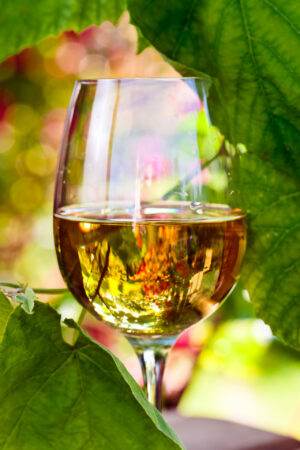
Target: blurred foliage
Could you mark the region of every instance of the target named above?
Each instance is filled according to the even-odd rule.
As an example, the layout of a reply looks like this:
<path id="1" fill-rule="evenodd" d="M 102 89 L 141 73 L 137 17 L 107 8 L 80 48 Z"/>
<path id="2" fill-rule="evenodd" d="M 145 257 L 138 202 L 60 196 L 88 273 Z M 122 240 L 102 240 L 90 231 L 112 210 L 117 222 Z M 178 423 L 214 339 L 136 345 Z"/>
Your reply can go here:
<path id="1" fill-rule="evenodd" d="M 202 324 L 202 339 L 201 352 L 195 366 L 191 380 L 179 404 L 179 409 L 182 414 L 187 415 L 211 417 L 234 421 L 280 433 L 300 438 L 300 395 L 299 391 L 300 379 L 300 357 L 298 352 L 282 344 L 280 340 L 272 335 L 271 329 L 261 320 L 256 318 L 248 293 L 240 280 L 228 299 L 212 318 Z M 192 328 L 190 337 L 192 342 L 196 332 Z"/>
<path id="2" fill-rule="evenodd" d="M 300 403 L 299 386 L 300 358 L 297 352 L 283 347 L 279 341 L 273 339 L 269 328 L 261 321 L 256 319 L 236 320 L 227 321 L 221 324 L 206 345 L 199 359 L 190 384 L 181 401 L 179 408 L 183 414 L 222 418 L 281 433 L 293 435 L 300 438 Z"/>

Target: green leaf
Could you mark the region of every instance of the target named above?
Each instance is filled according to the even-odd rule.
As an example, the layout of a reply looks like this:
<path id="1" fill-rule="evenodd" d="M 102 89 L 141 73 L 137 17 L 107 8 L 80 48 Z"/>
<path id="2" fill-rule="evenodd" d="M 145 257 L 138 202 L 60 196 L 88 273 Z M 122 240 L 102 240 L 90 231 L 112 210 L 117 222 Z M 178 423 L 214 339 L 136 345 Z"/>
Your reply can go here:
<path id="1" fill-rule="evenodd" d="M 21 307 L 25 310 L 23 311 L 27 312 L 29 314 L 31 314 L 33 310 L 34 306 L 34 302 L 37 297 L 36 296 L 34 292 L 31 287 L 26 287 L 24 293 L 17 294 L 15 299 L 22 303 Z"/>
<path id="2" fill-rule="evenodd" d="M 180 401 L 179 410 L 183 415 L 192 416 L 212 417 L 225 420 L 240 421 L 242 413 L 244 422 L 257 428 L 273 430 L 279 433 L 286 434 L 286 425 L 297 410 L 300 398 L 299 385 L 300 360 L 299 353 L 286 348 L 278 340 L 271 340 L 267 329 L 255 319 L 238 320 L 234 319 L 220 323 L 201 354 L 194 371 L 192 380 Z M 227 398 L 238 399 L 239 404 L 248 404 L 251 395 L 251 408 L 247 407 L 240 409 L 235 402 L 229 403 Z M 294 429 L 295 437 L 300 438 L 300 429 L 298 425 Z M 263 445 L 259 447 L 267 449 L 269 445 Z M 270 447 L 276 450 L 276 444 Z M 299 424 L 299 417 L 295 422 Z M 282 446 L 287 450 L 288 446 Z"/>
<path id="3" fill-rule="evenodd" d="M 16 0 L 12 2 L 2 2 L 1 6 L 0 25 L 0 61 L 28 46 L 32 46 L 48 36 L 56 36 L 63 31 L 68 30 L 72 30 L 79 32 L 85 28 L 93 24 L 97 25 L 106 20 L 116 22 L 125 8 L 125 0 L 105 0 L 101 1 L 97 0 L 87 0 L 83 2 L 80 0 L 45 0 L 41 1 L 21 0 Z"/>
<path id="4" fill-rule="evenodd" d="M 228 0 L 185 0 L 153 0 L 145 5 L 138 0 L 128 0 L 132 21 L 141 29 L 144 36 L 186 75 L 205 73 L 213 80 L 213 87 L 210 92 L 209 107 L 213 122 L 234 145 L 243 144 L 248 150 L 241 158 L 242 206 L 248 212 L 250 237 L 244 271 L 244 284 L 249 291 L 258 315 L 271 325 L 273 332 L 291 346 L 300 349 L 300 291 L 299 287 L 300 269 L 296 243 L 299 238 L 299 213 L 295 205 L 299 196 L 300 92 L 300 9 L 298 3 L 288 0 L 242 0 L 235 2 Z"/>
<path id="5" fill-rule="evenodd" d="M 9 300 L 4 293 L 0 291 L 0 340 L 1 342 L 7 323 L 8 319 L 13 310 L 13 308 Z"/>
<path id="6" fill-rule="evenodd" d="M 258 157 L 251 155 L 245 155 L 241 160 L 243 177 L 241 179 L 241 191 L 250 198 L 244 200 L 251 212 L 249 224 L 249 250 L 243 272 L 243 277 L 247 282 L 246 286 L 250 294 L 257 315 L 270 325 L 274 334 L 296 349 L 300 349 L 300 303 L 299 299 L 300 285 L 300 208 L 300 195 L 298 183 L 291 177 L 274 169 L 274 165 L 261 161 Z"/>
<path id="7" fill-rule="evenodd" d="M 35 302 L 34 314 L 28 315 L 19 307 L 11 314 L 0 349 L 0 448 L 13 450 L 58 449 L 130 449 L 153 448 L 162 450 L 183 448 L 174 433 L 168 426 L 158 411 L 148 403 L 141 389 L 118 360 L 108 350 L 92 341 L 85 333 L 81 332 L 75 346 L 71 347 L 62 340 L 59 315 L 47 304 Z"/>

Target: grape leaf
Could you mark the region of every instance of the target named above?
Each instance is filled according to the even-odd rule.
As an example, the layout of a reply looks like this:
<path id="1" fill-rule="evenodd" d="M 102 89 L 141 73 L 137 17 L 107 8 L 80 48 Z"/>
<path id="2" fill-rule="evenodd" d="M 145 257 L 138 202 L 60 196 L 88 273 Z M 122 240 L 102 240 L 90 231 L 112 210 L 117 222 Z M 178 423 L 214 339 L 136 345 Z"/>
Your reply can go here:
<path id="1" fill-rule="evenodd" d="M 242 274 L 247 281 L 247 288 L 254 303 L 256 314 L 271 326 L 273 333 L 292 346 L 299 349 L 300 345 L 300 304 L 299 300 L 300 286 L 300 225 L 299 201 L 300 197 L 298 183 L 292 178 L 283 173 L 279 173 L 271 164 L 262 161 L 254 155 L 249 155 L 241 160 L 243 176 L 241 180 L 242 192 L 251 194 L 247 200 L 247 204 L 251 212 L 249 226 L 249 250 L 247 260 Z"/>
<path id="2" fill-rule="evenodd" d="M 76 345 L 72 347 L 64 342 L 61 337 L 60 316 L 47 304 L 35 302 L 34 314 L 29 315 L 19 307 L 11 314 L 0 348 L 0 447 L 4 449 L 30 450 L 51 448 L 60 449 L 125 449 L 153 448 L 162 450 L 183 448 L 175 435 L 155 408 L 148 403 L 142 391 L 119 361 L 108 350 L 94 342 L 81 330 Z"/>
<path id="3" fill-rule="evenodd" d="M 13 310 L 13 308 L 9 300 L 4 293 L 0 291 L 0 340 L 1 342 L 7 323 L 8 319 L 10 315 Z"/>
<path id="4" fill-rule="evenodd" d="M 0 61 L 28 46 L 32 46 L 48 36 L 56 36 L 63 31 L 71 29 L 78 32 L 93 24 L 97 25 L 106 20 L 116 22 L 125 8 L 125 0 L 103 1 L 95 0 L 87 0 L 83 2 L 80 0 L 45 0 L 36 2 L 31 0 L 16 0 L 12 2 L 2 2 L 1 6 L 0 25 Z"/>
<path id="5" fill-rule="evenodd" d="M 299 199 L 299 190 L 300 101 L 300 9 L 298 3 L 287 0 L 214 0 L 185 0 L 153 0 L 145 4 L 137 0 L 127 0 L 132 22 L 139 26 L 145 38 L 169 59 L 184 75 L 207 74 L 213 81 L 209 99 L 209 106 L 213 122 L 233 144 L 243 143 L 249 151 L 241 157 L 240 171 L 242 206 L 248 213 L 250 237 L 244 269 L 244 284 L 249 291 L 257 313 L 272 327 L 273 332 L 291 346 L 300 349 L 300 291 L 299 287 L 300 267 L 298 248 L 300 212 L 295 206 Z"/>

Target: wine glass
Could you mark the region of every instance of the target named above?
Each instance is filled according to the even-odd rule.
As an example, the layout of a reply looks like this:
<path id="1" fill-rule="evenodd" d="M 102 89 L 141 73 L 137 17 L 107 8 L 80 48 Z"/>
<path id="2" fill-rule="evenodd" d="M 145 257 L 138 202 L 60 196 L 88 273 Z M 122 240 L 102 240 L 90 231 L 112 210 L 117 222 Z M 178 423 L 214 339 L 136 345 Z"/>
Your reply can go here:
<path id="1" fill-rule="evenodd" d="M 238 154 L 211 122 L 207 105 L 209 82 L 203 78 L 143 79 L 109 79 L 76 81 L 67 117 L 57 174 L 54 210 L 54 234 L 59 267 L 68 287 L 77 300 L 98 319 L 119 330 L 126 336 L 138 355 L 143 371 L 146 391 L 150 402 L 161 409 L 161 386 L 166 355 L 180 333 L 216 310 L 232 288 L 238 278 L 245 247 L 245 216 L 238 206 L 238 195 L 231 185 L 232 173 L 236 170 Z"/>

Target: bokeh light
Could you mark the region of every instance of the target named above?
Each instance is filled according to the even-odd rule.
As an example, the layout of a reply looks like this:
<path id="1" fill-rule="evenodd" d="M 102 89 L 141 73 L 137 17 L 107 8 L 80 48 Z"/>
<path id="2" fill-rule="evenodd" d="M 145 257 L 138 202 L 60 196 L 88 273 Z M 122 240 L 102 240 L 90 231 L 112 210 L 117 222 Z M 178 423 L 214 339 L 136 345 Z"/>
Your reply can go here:
<path id="1" fill-rule="evenodd" d="M 14 133 L 14 129 L 11 125 L 10 123 L 4 122 L 0 122 L 0 153 L 3 153 L 9 150 L 13 145 L 15 140 Z"/>

